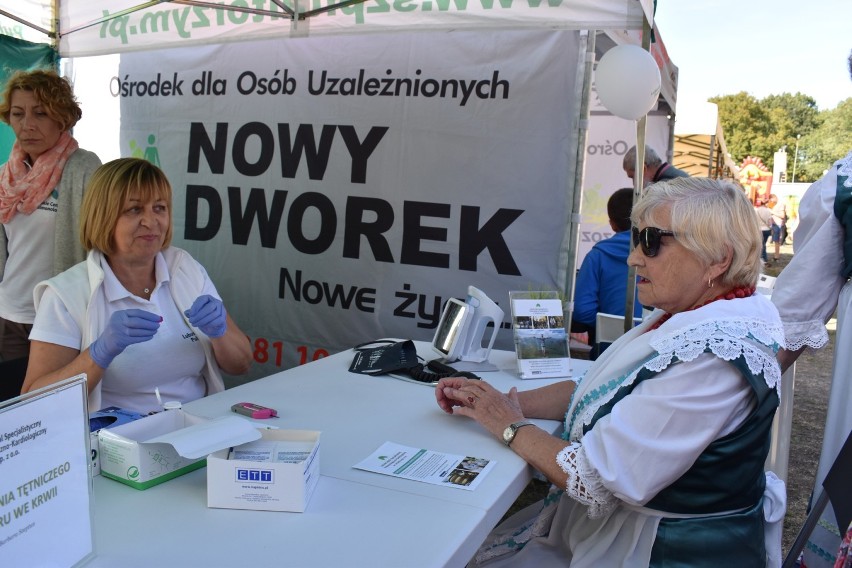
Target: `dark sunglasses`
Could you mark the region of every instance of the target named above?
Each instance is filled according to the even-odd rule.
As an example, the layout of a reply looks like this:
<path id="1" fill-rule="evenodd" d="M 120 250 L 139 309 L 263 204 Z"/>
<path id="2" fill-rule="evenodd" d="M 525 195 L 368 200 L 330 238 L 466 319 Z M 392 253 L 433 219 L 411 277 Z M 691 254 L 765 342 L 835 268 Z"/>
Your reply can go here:
<path id="1" fill-rule="evenodd" d="M 674 236 L 674 232 L 653 227 L 646 227 L 640 231 L 636 227 L 632 227 L 632 239 L 634 247 L 641 246 L 643 254 L 647 257 L 654 257 L 658 254 L 662 236 Z"/>

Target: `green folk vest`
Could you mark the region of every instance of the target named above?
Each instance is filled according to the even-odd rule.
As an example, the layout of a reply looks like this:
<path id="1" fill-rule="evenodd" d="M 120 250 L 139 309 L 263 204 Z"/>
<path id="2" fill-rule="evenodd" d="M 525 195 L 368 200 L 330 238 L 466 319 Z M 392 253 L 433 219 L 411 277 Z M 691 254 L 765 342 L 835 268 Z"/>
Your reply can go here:
<path id="1" fill-rule="evenodd" d="M 671 513 L 700 516 L 688 518 L 666 518 L 660 522 L 652 552 L 650 567 L 687 566 L 691 568 L 717 568 L 721 566 L 765 566 L 763 495 L 765 487 L 764 463 L 769 451 L 772 422 L 779 400 L 776 390 L 767 385 L 762 374 L 751 373 L 744 357 L 740 357 L 731 362 L 748 382 L 756 397 L 756 406 L 737 430 L 711 443 L 684 475 L 662 491 L 646 504 L 648 508 Z M 611 400 L 599 409 L 585 430 L 591 429 L 596 421 L 611 412 L 613 406 L 643 381 L 653 377 L 658 372 L 642 369 L 632 383 L 621 388 Z M 681 363 L 675 358 L 672 365 Z"/>
<path id="2" fill-rule="evenodd" d="M 834 205 L 834 213 L 844 230 L 843 253 L 844 251 L 844 263 L 842 273 L 843 277 L 848 279 L 852 274 L 852 187 L 847 187 L 846 183 L 848 179 L 846 176 L 838 175 L 837 180 L 836 193 Z"/>

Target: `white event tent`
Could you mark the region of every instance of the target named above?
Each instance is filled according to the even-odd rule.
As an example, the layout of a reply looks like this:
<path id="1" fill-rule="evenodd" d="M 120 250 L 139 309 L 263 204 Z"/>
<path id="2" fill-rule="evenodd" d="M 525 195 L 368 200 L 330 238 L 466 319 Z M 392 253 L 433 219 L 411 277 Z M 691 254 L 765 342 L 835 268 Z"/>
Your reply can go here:
<path id="1" fill-rule="evenodd" d="M 520 50 L 524 40 L 551 41 L 553 32 L 569 33 L 576 38 L 576 53 L 568 53 L 554 66 L 541 66 L 533 68 L 529 81 L 539 69 L 550 72 L 564 64 L 569 68 L 570 80 L 557 83 L 554 88 L 567 87 L 568 91 L 546 100 L 549 105 L 564 105 L 568 118 L 557 122 L 555 138 L 562 143 L 558 153 L 563 159 L 554 165 L 563 170 L 551 178 L 519 175 L 511 181 L 521 185 L 522 200 L 544 199 L 558 205 L 557 225 L 533 223 L 525 229 L 538 228 L 544 233 L 535 237 L 553 240 L 558 244 L 531 257 L 546 264 L 544 271 L 503 271 L 487 262 L 458 262 L 452 253 L 454 270 L 444 266 L 431 272 L 416 272 L 419 268 L 401 263 L 373 268 L 376 278 L 390 280 L 397 299 L 405 296 L 404 291 L 420 299 L 419 316 L 423 310 L 425 298 L 444 299 L 444 295 L 462 294 L 470 282 L 481 287 L 504 306 L 506 291 L 539 285 L 564 291 L 568 299 L 572 296 L 573 277 L 578 257 L 578 229 L 581 224 L 584 192 L 595 196 L 603 183 L 615 183 L 611 178 L 601 183 L 615 168 L 620 170 L 621 156 L 615 153 L 605 162 L 590 160 L 590 149 L 600 148 L 595 157 L 602 158 L 604 148 L 625 147 L 646 141 L 646 125 L 656 121 L 656 126 L 649 134 L 648 143 L 672 157 L 678 69 L 672 64 L 661 41 L 650 43 L 651 30 L 660 35 L 653 25 L 654 0 L 424 0 L 393 2 L 382 0 L 350 0 L 339 3 L 316 1 L 240 0 L 218 3 L 195 0 L 123 0 L 110 2 L 87 0 L 31 0 L 0 8 L 0 34 L 34 43 L 51 43 L 65 60 L 107 55 L 138 56 L 126 68 L 122 62 L 120 71 L 146 69 L 156 70 L 171 63 L 174 49 L 248 43 L 259 49 L 251 58 L 305 56 L 306 51 L 274 51 L 289 39 L 326 38 L 329 43 L 336 38 L 354 36 L 373 38 L 382 48 L 364 56 L 383 57 L 397 47 L 410 50 L 409 57 L 425 46 L 400 40 L 403 36 L 424 35 L 432 45 L 451 43 L 447 51 L 438 50 L 441 58 L 459 48 L 477 52 L 468 58 L 470 67 L 487 66 L 495 59 L 511 55 L 486 39 L 493 36 L 509 45 L 508 51 Z M 254 253 L 266 246 L 249 241 L 237 256 L 251 259 L 239 265 L 235 277 L 233 256 L 217 254 L 215 240 L 198 243 L 176 235 L 175 241 L 188 249 L 206 265 L 236 317 L 255 340 L 255 357 L 263 375 L 294 362 L 293 356 L 281 355 L 281 344 L 297 343 L 300 362 L 382 335 L 428 339 L 433 328 L 397 307 L 391 320 L 368 308 L 358 315 L 336 313 L 334 307 L 308 301 L 308 311 L 297 305 L 270 306 L 268 300 L 260 301 L 264 293 L 246 283 L 257 281 L 255 264 L 269 261 L 261 255 L 252 260 Z M 595 62 L 610 48 L 624 43 L 641 45 L 653 54 L 661 70 L 662 84 L 659 105 L 636 123 L 625 121 L 614 127 L 608 120 L 622 120 L 608 115 L 593 93 L 593 71 Z M 136 134 L 153 131 L 165 136 L 172 132 L 151 122 L 142 111 L 122 102 L 120 114 L 121 146 L 115 155 L 135 155 Z M 494 187 L 468 182 L 462 188 L 475 197 L 465 203 L 499 201 L 505 193 L 489 193 Z M 203 199 L 191 205 L 175 205 L 176 228 L 183 225 L 187 236 L 192 215 L 204 215 L 192 210 L 192 205 L 203 208 Z M 162 163 L 180 195 L 186 170 L 170 172 L 166 158 Z M 226 62 L 226 52 L 214 50 L 201 54 L 204 64 Z M 98 111 L 87 127 L 99 137 L 108 137 Z M 334 322 L 324 327 L 292 326 L 294 317 L 300 321 L 323 319 Z M 294 327 L 296 333 L 277 342 L 270 337 L 283 327 Z M 443 135 L 457 138 L 460 134 L 447 127 L 428 142 L 441 145 Z M 522 36 L 522 43 L 513 43 L 512 36 L 502 35 L 535 30 L 542 36 Z M 440 244 L 441 227 L 419 227 Z M 520 256 L 529 253 L 527 240 L 519 239 L 513 245 Z M 322 287 L 318 280 L 303 283 L 303 304 L 313 287 Z M 344 274 L 352 268 L 341 258 L 331 272 Z M 293 176 L 296 189 L 305 190 L 315 178 L 305 181 Z M 418 120 L 410 107 L 402 110 L 402 121 Z M 365 47 L 365 43 L 332 43 L 334 48 Z M 434 168 L 413 169 L 414 175 L 434 176 Z M 786 475 L 786 455 L 771 457 L 781 463 L 781 476 Z M 376 286 L 371 302 L 381 307 L 380 286 Z M 110 96 L 121 99 L 112 87 L 121 82 L 112 76 Z M 555 50 L 544 55 L 561 59 L 559 42 Z M 187 182 L 186 189 L 202 186 L 194 177 Z M 286 284 L 278 283 L 278 299 L 283 299 Z M 475 34 L 453 44 L 453 35 Z M 288 274 L 289 292 L 295 291 L 293 274 Z M 244 136 L 264 136 L 263 130 L 248 131 Z M 311 245 L 311 236 L 305 230 L 302 240 Z M 126 121 L 125 112 L 142 116 Z M 268 346 L 260 350 L 257 340 L 268 341 Z M 489 132 L 475 142 L 481 143 L 495 132 Z M 422 134 L 423 125 L 407 133 Z M 188 65 L 193 58 L 179 59 L 181 65 Z M 511 153 L 497 157 L 511 162 Z M 511 167 L 500 175 L 514 176 Z M 468 172 L 471 176 L 483 173 L 473 168 Z M 549 164 L 536 162 L 530 169 Z M 557 234 L 546 232 L 556 226 Z M 379 39 L 385 36 L 395 38 L 389 41 Z M 312 50 L 323 44 L 309 44 Z M 467 160 L 483 157 L 471 154 Z M 460 246 L 459 258 L 466 255 Z M 543 141 L 523 139 L 534 144 Z M 166 120 L 176 120 L 173 113 Z M 464 166 L 457 173 L 466 173 Z"/>
<path id="2" fill-rule="evenodd" d="M 645 25 L 653 25 L 653 0 L 592 0 L 507 2 L 454 0 L 409 2 L 348 0 L 341 2 L 261 0 L 253 1 L 239 0 L 223 3 L 194 0 L 123 0 L 107 2 L 80 0 L 31 0 L 0 9 L 6 34 L 19 33 L 22 39 L 39 42 L 56 41 L 61 57 L 72 57 L 195 44 L 258 39 L 358 33 L 417 31 L 488 30 L 534 28 L 573 30 L 640 30 Z"/>
<path id="3" fill-rule="evenodd" d="M 652 0 L 455 0 L 310 2 L 263 0 L 216 3 L 193 0 L 96 2 L 81 0 L 38 0 L 0 9 L 0 33 L 55 46 L 84 106 L 84 118 L 74 130 L 83 147 L 94 148 L 105 159 L 126 155 L 154 156 L 175 185 L 175 244 L 187 249 L 206 266 L 229 306 L 258 347 L 253 378 L 382 336 L 430 339 L 443 301 L 475 284 L 505 307 L 510 289 L 555 289 L 572 298 L 585 175 L 620 164 L 620 154 L 585 171 L 587 135 L 597 116 L 609 114 L 594 99 L 592 83 L 594 64 L 608 48 L 625 43 L 641 44 L 655 55 L 664 77 L 659 108 L 662 151 L 670 151 L 677 73 L 659 42 L 651 46 Z M 279 65 L 266 79 L 286 88 L 300 66 L 361 71 L 339 81 L 379 81 L 407 66 L 396 86 L 423 73 L 422 86 L 453 83 L 460 73 L 477 77 L 476 88 L 494 90 L 462 109 L 432 104 L 436 99 L 370 100 L 313 96 L 313 100 L 256 97 L 246 106 L 245 80 L 264 81 L 255 61 Z M 304 169 L 261 163 L 269 152 L 286 153 L 281 133 L 290 134 L 293 153 L 303 144 L 305 160 L 331 145 L 328 154 Z M 383 134 L 400 130 L 380 165 L 356 163 L 351 147 Z M 627 124 L 618 146 L 622 153 L 645 135 L 645 118 L 637 123 L 610 117 Z M 332 143 L 334 125 L 349 150 L 352 168 L 334 171 L 342 143 Z M 94 84 L 105 101 L 88 107 L 80 91 Z M 163 94 L 171 87 L 188 100 L 191 84 L 194 100 L 177 106 Z M 511 349 L 511 333 L 503 330 L 496 346 Z M 452 79 L 428 77 L 427 68 L 445 70 Z M 323 134 L 298 138 L 305 128 L 321 129 Z M 225 144 L 210 151 L 222 136 L 232 146 L 227 160 Z M 214 96 L 217 82 L 232 99 Z M 207 90 L 202 96 L 194 87 L 204 77 Z M 370 115 L 370 135 L 358 121 Z M 501 87 L 508 102 L 493 99 Z M 228 116 L 243 113 L 242 126 Z M 298 106 L 285 120 L 276 116 Z"/>
<path id="4" fill-rule="evenodd" d="M 0 34 L 31 42 L 52 44 L 70 67 L 77 91 L 91 77 L 119 109 L 116 124 L 104 119 L 107 104 L 88 108 L 74 136 L 90 140 L 119 138 L 114 156 L 154 156 L 175 184 L 175 243 L 191 251 L 207 268 L 234 315 L 255 342 L 256 377 L 382 336 L 430 339 L 442 301 L 474 284 L 505 307 L 508 290 L 557 289 L 572 297 L 584 192 L 595 194 L 620 165 L 621 156 L 612 152 L 607 162 L 590 161 L 590 149 L 623 148 L 646 141 L 646 124 L 657 121 L 648 142 L 671 159 L 678 74 L 661 41 L 652 44 L 654 0 L 349 0 L 342 3 L 270 0 L 231 0 L 220 4 L 198 0 L 149 1 L 31 0 L 0 8 Z M 238 80 L 261 75 L 250 65 L 256 58 L 286 65 L 285 76 L 302 63 L 335 69 L 336 58 L 369 73 L 370 61 L 388 59 L 386 75 L 399 68 L 410 79 L 428 66 L 454 72 L 488 71 L 474 84 L 494 89 L 472 105 L 472 115 L 418 101 L 382 101 L 377 105 L 324 98 L 314 125 L 295 116 L 278 123 L 279 136 L 297 123 L 341 134 L 350 149 L 387 129 L 403 129 L 406 135 L 393 138 L 394 152 L 370 173 L 367 195 L 352 195 L 365 184 L 367 159 L 347 170 L 321 190 L 322 172 L 286 171 L 253 179 L 272 132 L 262 124 L 278 122 L 282 107 L 311 114 L 298 98 L 260 104 L 258 114 L 214 103 L 215 85 L 234 87 L 234 77 L 214 79 L 219 67 L 243 70 Z M 663 76 L 660 101 L 645 119 L 613 127 L 593 90 L 593 65 L 610 47 L 627 43 L 641 45 L 655 56 Z M 208 89 L 193 104 L 174 107 L 133 98 L 135 88 L 179 88 L 186 69 L 201 73 L 191 84 Z M 550 93 L 542 99 L 527 93 L 493 112 L 485 109 L 503 84 L 501 72 L 533 87 Z M 251 230 L 284 211 L 274 205 L 295 193 L 288 219 L 289 246 L 282 250 L 278 233 Z M 227 192 L 231 238 L 207 234 Z M 93 73 L 81 62 L 119 54 L 119 68 Z M 232 149 L 234 163 L 225 163 L 218 136 L 243 139 L 242 156 Z M 340 211 L 360 208 L 355 230 L 336 228 Z M 235 137 L 219 113 L 248 112 Z M 426 164 L 412 165 L 406 147 L 418 136 L 426 141 L 415 149 Z M 459 219 L 459 235 L 435 219 Z M 358 118 L 366 112 L 374 124 L 367 136 Z M 517 139 L 507 139 L 498 128 L 523 130 Z M 381 224 L 388 217 L 402 217 L 403 227 Z M 540 75 L 561 74 L 554 83 L 541 83 Z M 365 241 L 372 247 L 372 256 L 358 254 Z M 484 153 L 468 152 L 467 144 L 485 147 Z M 436 112 L 446 112 L 447 120 L 436 125 Z M 425 197 L 444 188 L 442 197 L 430 201 Z M 280 92 L 288 84 L 275 70 Z M 465 222 L 477 225 L 480 231 L 464 231 Z M 518 111 L 519 107 L 538 108 L 539 114 Z M 460 241 L 475 240 L 473 253 Z M 146 78 L 137 82 L 122 82 L 132 75 Z M 504 330 L 502 348 L 512 348 Z M 147 139 L 160 145 L 141 150 Z M 348 198 L 331 195 L 342 187 Z M 513 60 L 494 72 L 500 60 Z"/>

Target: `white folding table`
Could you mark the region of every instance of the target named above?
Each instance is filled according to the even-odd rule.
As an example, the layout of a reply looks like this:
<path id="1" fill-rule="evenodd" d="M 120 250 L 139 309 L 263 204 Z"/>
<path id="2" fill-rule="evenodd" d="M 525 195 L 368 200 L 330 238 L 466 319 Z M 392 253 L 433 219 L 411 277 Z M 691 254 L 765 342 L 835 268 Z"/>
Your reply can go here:
<path id="1" fill-rule="evenodd" d="M 471 419 L 445 414 L 436 406 L 433 387 L 384 376 L 360 375 L 347 371 L 354 353 L 349 351 L 266 377 L 184 405 L 185 411 L 210 418 L 228 413 L 235 402 L 252 402 L 277 409 L 279 417 L 262 422 L 279 428 L 321 431 L 320 480 L 304 513 L 211 509 L 206 506 L 206 468 L 140 492 L 105 477 L 95 477 L 95 512 L 96 556 L 90 566 L 242 566 L 250 565 L 379 567 L 384 566 L 463 566 L 529 482 L 533 470 L 520 458 Z M 473 492 L 356 470 L 352 466 L 368 456 L 386 441 L 452 454 L 467 455 L 496 461 L 496 466 Z M 514 352 L 492 351 L 490 359 L 500 370 L 480 375 L 503 392 L 514 386 L 522 391 L 565 379 L 521 380 L 517 376 Z M 589 361 L 573 360 L 573 376 L 580 376 L 588 367 Z M 562 429 L 558 421 L 536 420 L 538 425 L 552 432 Z M 427 343 L 417 342 L 418 351 L 427 360 L 435 357 Z"/>

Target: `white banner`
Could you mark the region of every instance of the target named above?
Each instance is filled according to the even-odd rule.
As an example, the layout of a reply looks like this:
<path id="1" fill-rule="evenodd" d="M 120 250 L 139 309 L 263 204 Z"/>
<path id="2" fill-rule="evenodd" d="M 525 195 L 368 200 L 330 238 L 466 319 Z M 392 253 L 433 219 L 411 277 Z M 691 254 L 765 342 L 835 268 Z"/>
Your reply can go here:
<path id="1" fill-rule="evenodd" d="M 564 266 L 559 264 L 572 199 L 566 195 L 574 177 L 579 103 L 574 98 L 578 59 L 578 33 L 554 31 L 519 31 L 494 33 L 390 34 L 244 43 L 122 55 L 119 75 L 109 86 L 121 99 L 121 154 L 147 158 L 163 166 L 174 187 L 175 244 L 187 249 L 207 268 L 235 319 L 253 340 L 256 364 L 251 376 L 263 376 L 382 336 L 430 340 L 447 297 L 464 297 L 472 284 L 506 307 L 509 290 L 564 289 Z M 498 332 L 498 345 L 511 350 L 511 331 Z"/>
<path id="2" fill-rule="evenodd" d="M 371 0 L 332 9 L 341 0 L 250 0 L 229 0 L 225 2 L 194 2 L 192 6 L 165 2 L 141 9 L 146 4 L 139 0 L 113 0 L 107 3 L 82 0 L 59 0 L 60 24 L 60 54 L 66 57 L 124 52 L 136 50 L 272 38 L 313 36 L 317 35 L 413 31 L 540 28 L 545 29 L 641 29 L 644 18 L 652 20 L 653 0 Z M 293 19 L 293 13 L 301 14 L 300 18 Z"/>
<path id="3" fill-rule="evenodd" d="M 636 145 L 636 121 L 625 120 L 605 112 L 595 111 L 591 114 L 586 142 L 581 219 L 577 248 L 578 252 L 577 268 L 579 269 L 583 259 L 594 244 L 613 235 L 609 222 L 606 207 L 609 197 L 617 190 L 624 187 L 633 187 L 633 182 L 626 174 L 622 166 L 624 155 L 629 148 Z M 660 114 L 651 114 L 647 116 L 646 129 L 646 144 L 655 150 L 665 162 L 669 144 L 670 132 L 667 116 Z"/>

